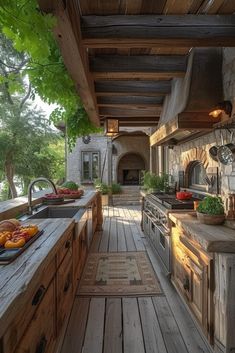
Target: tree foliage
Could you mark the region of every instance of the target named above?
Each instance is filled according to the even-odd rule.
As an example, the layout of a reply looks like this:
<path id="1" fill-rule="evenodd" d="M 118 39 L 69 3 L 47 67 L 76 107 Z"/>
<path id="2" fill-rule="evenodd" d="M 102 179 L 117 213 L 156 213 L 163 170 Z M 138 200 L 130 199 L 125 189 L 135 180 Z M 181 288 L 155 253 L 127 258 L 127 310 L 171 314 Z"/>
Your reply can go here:
<path id="1" fill-rule="evenodd" d="M 37 0 L 0 0 L 0 15 L 2 32 L 6 37 L 12 41 L 14 47 L 17 51 L 19 56 L 23 56 L 25 60 L 20 70 L 15 71 L 11 64 L 7 65 L 8 75 L 0 75 L 0 83 L 7 84 L 10 92 L 22 92 L 24 88 L 22 77 L 27 76 L 31 84 L 31 97 L 38 93 L 42 100 L 50 104 L 54 102 L 58 106 L 51 115 L 51 118 L 55 124 L 63 120 L 67 125 L 67 132 L 70 146 L 74 145 L 77 137 L 98 131 L 91 123 L 88 118 L 87 114 L 77 93 L 73 82 L 66 69 L 56 42 L 53 36 L 53 29 L 56 23 L 55 18 L 49 14 L 43 14 L 38 7 Z"/>
<path id="2" fill-rule="evenodd" d="M 52 177 L 55 172 L 59 164 L 63 165 L 63 155 L 59 156 L 56 148 L 56 154 L 53 150 L 52 144 L 57 142 L 59 136 L 50 127 L 48 121 L 42 112 L 32 107 L 32 103 L 29 99 L 32 95 L 31 83 L 29 83 L 27 75 L 23 72 L 29 60 L 28 55 L 24 53 L 18 53 L 13 47 L 11 41 L 7 40 L 4 35 L 0 35 L 0 43 L 1 47 L 0 54 L 0 74 L 3 79 L 0 84 L 0 180 L 4 185 L 4 191 L 6 187 L 7 180 L 11 192 L 8 196 L 17 197 L 17 182 L 21 184 L 21 189 L 25 192 L 29 183 L 32 178 L 40 176 Z M 7 192 L 3 192 L 5 198 Z"/>

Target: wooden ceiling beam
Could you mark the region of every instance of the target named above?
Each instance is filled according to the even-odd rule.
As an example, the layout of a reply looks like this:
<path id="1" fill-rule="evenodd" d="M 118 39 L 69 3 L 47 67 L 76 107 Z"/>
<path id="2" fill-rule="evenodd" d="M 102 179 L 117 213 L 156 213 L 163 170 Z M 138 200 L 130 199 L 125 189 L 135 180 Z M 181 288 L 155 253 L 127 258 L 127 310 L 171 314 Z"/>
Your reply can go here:
<path id="1" fill-rule="evenodd" d="M 93 76 L 94 80 L 154 80 L 152 79 L 159 80 L 163 80 L 175 78 L 180 78 L 184 77 L 185 73 L 181 71 L 182 72 L 176 71 L 173 71 L 169 72 L 119 72 L 93 72 Z"/>
<path id="2" fill-rule="evenodd" d="M 78 32 L 76 37 L 74 33 L 72 24 L 69 15 L 69 9 L 65 9 L 62 0 L 56 1 L 49 1 L 47 7 L 45 5 L 46 2 L 41 0 L 41 9 L 53 11 L 53 14 L 57 17 L 56 26 L 54 31 L 55 37 L 59 45 L 63 60 L 74 83 L 79 96 L 81 97 L 82 102 L 91 122 L 97 126 L 100 124 L 98 110 L 94 88 L 94 86 L 87 62 L 87 56 L 83 46 L 78 43 L 79 37 Z"/>
<path id="3" fill-rule="evenodd" d="M 161 109 L 162 108 L 158 108 L 154 107 L 154 109 L 147 108 L 145 109 L 134 109 L 126 108 L 106 107 L 100 107 L 99 111 L 100 115 L 107 117 L 118 117 L 122 116 L 125 117 L 134 117 L 138 116 L 141 117 L 156 117 L 160 115 Z"/>
<path id="4" fill-rule="evenodd" d="M 129 122 L 135 121 L 142 122 L 147 122 L 145 121 L 151 122 L 149 121 L 154 122 L 158 122 L 160 118 L 159 116 L 151 117 L 142 116 L 142 117 L 140 116 L 126 117 L 120 116 L 122 117 L 116 117 L 114 118 L 119 120 L 120 123 L 120 121 Z M 106 118 L 105 117 L 101 117 L 101 122 L 106 120 Z"/>
<path id="5" fill-rule="evenodd" d="M 152 92 L 148 92 L 146 89 L 146 92 L 140 93 L 142 92 L 138 92 L 132 91 L 134 92 L 128 92 L 128 94 L 128 95 L 133 96 L 140 97 L 148 95 L 146 96 L 151 97 L 162 97 L 163 95 L 162 93 Z M 96 96 L 99 97 L 126 97 L 126 95 L 127 93 L 121 92 L 116 92 L 112 91 L 114 92 L 96 92 Z"/>
<path id="6" fill-rule="evenodd" d="M 84 46 L 95 48 L 147 48 L 156 46 L 161 47 L 212 47 L 235 46 L 235 15 L 187 15 L 135 15 L 129 16 L 125 15 L 99 16 L 82 16 L 81 21 L 82 41 Z"/>
<path id="7" fill-rule="evenodd" d="M 142 80 L 136 81 L 127 81 L 122 80 L 122 81 L 117 80 L 115 81 L 95 81 L 95 86 L 96 96 L 103 95 L 122 95 L 126 93 L 129 95 L 146 95 L 150 96 L 170 94 L 171 90 L 171 80 L 159 81 L 140 81 Z"/>
<path id="8" fill-rule="evenodd" d="M 120 122 L 119 126 L 128 127 L 136 127 L 134 126 L 141 127 L 157 127 L 158 123 L 159 122 L 136 122 L 132 123 L 128 122 Z"/>
<path id="9" fill-rule="evenodd" d="M 97 73 L 112 72 L 122 73 L 123 72 L 132 73 L 139 72 L 148 73 L 152 73 L 185 72 L 187 65 L 187 56 L 177 55 L 140 55 L 136 56 L 112 55 L 98 55 L 90 58 L 90 70 Z"/>
<path id="10" fill-rule="evenodd" d="M 126 105 L 130 104 L 131 105 L 135 105 L 139 106 L 143 105 L 154 106 L 163 104 L 164 96 L 150 97 L 146 95 L 147 96 L 133 96 L 127 95 L 122 97 L 118 96 L 103 96 L 97 97 L 97 102 L 98 106 L 107 105 L 119 105 L 121 104 Z"/>
<path id="11" fill-rule="evenodd" d="M 133 110 L 142 110 L 146 109 L 148 112 L 152 111 L 156 111 L 157 108 L 158 110 L 158 111 L 162 109 L 162 105 L 158 104 L 159 105 L 152 105 L 150 106 L 146 104 L 147 105 L 135 104 L 98 104 L 99 108 L 117 108 Z"/>

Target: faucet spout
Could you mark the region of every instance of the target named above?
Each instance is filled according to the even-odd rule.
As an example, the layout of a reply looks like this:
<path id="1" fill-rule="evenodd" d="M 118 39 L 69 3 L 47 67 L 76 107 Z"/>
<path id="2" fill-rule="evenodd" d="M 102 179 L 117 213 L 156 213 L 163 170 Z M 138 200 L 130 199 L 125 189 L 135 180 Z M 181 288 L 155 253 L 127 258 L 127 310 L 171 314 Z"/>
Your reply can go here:
<path id="1" fill-rule="evenodd" d="M 55 194 L 57 194 L 57 190 L 55 185 L 52 180 L 48 179 L 44 177 L 41 177 L 34 180 L 29 184 L 28 191 L 28 214 L 30 214 L 31 215 L 33 210 L 32 203 L 32 190 L 35 183 L 40 182 L 47 182 L 52 188 Z"/>

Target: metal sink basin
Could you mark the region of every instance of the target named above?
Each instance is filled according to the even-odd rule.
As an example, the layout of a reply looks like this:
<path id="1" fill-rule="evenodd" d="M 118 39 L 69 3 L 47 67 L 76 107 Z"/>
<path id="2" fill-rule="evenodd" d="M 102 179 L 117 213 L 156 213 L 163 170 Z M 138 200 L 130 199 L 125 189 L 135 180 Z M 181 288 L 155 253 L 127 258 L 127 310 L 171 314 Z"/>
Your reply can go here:
<path id="1" fill-rule="evenodd" d="M 27 219 L 35 219 L 54 218 L 73 218 L 76 214 L 76 219 L 80 219 L 79 215 L 81 212 L 81 217 L 84 212 L 84 210 L 76 208 L 76 207 L 71 208 L 69 207 L 47 207 L 37 212 L 32 215 L 28 216 Z"/>

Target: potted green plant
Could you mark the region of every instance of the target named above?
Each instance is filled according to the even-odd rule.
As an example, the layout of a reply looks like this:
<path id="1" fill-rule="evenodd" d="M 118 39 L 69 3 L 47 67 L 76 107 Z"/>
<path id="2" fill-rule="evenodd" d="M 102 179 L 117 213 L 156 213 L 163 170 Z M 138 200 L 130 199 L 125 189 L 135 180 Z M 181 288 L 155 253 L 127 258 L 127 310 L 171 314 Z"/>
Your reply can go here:
<path id="1" fill-rule="evenodd" d="M 199 204 L 197 208 L 197 217 L 199 221 L 200 222 L 204 224 L 216 225 L 221 224 L 223 223 L 225 219 L 224 206 L 221 197 L 215 196 L 206 196 Z"/>
<path id="2" fill-rule="evenodd" d="M 114 194 L 120 194 L 122 190 L 121 189 L 121 185 L 117 183 L 112 183 L 111 188 L 111 193 Z"/>
<path id="3" fill-rule="evenodd" d="M 150 172 L 145 172 L 143 175 L 143 183 L 144 189 L 145 189 L 149 192 L 153 193 L 154 192 L 166 191 L 169 185 L 169 176 L 166 174 L 164 174 L 160 176 Z"/>
<path id="4" fill-rule="evenodd" d="M 96 190 L 100 191 L 102 200 L 102 206 L 105 206 L 109 204 L 109 188 L 107 184 L 103 183 L 100 179 L 96 179 L 94 182 L 94 187 L 95 185 Z"/>

